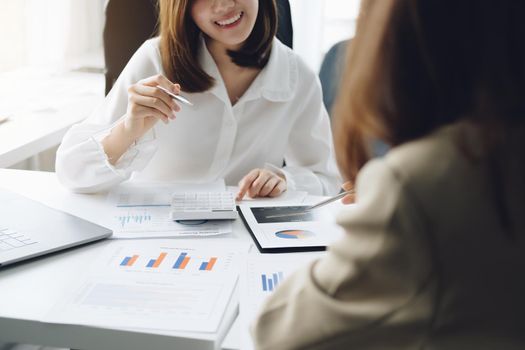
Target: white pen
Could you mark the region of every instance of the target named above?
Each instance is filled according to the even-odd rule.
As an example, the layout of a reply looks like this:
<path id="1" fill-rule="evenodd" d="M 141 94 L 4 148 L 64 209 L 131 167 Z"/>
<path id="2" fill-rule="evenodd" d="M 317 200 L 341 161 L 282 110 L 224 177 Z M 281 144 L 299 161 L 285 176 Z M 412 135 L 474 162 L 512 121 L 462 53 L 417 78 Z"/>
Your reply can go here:
<path id="1" fill-rule="evenodd" d="M 157 87 L 163 91 L 176 100 L 186 104 L 190 106 L 194 106 L 192 105 L 194 104 L 184 97 L 180 95 L 177 95 L 173 93 L 167 89 L 159 85 Z"/>
<path id="2" fill-rule="evenodd" d="M 346 196 L 346 195 L 355 194 L 354 190 L 348 190 L 350 191 L 345 191 L 337 195 L 317 203 L 317 204 L 306 207 L 301 211 L 295 213 L 277 214 L 266 216 L 266 218 L 278 218 L 294 216 L 300 216 L 308 214 L 309 211 L 316 209 L 330 203 L 342 198 Z"/>
<path id="3" fill-rule="evenodd" d="M 331 197 L 316 204 L 309 207 L 305 208 L 305 211 L 309 211 L 320 207 L 335 201 L 344 197 L 347 195 L 354 194 L 354 190 L 348 190 L 350 191 L 345 191 L 335 196 Z"/>

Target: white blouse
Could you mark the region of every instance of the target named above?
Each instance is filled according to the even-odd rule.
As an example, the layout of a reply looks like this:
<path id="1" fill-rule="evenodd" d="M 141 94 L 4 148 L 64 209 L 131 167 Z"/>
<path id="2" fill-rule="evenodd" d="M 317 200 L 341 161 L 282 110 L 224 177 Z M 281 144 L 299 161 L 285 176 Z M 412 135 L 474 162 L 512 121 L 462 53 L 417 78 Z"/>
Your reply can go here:
<path id="1" fill-rule="evenodd" d="M 193 108 L 182 104 L 178 117 L 167 125 L 159 122 L 127 151 L 114 166 L 110 164 L 100 142 L 108 134 L 115 123 L 125 117 L 128 101 L 127 88 L 140 80 L 163 72 L 158 37 L 145 42 L 133 56 L 103 103 L 83 122 L 72 127 L 65 136 L 57 152 L 56 171 L 61 183 L 76 192 L 98 192 L 130 178 L 147 181 L 170 181 L 202 183 L 224 178 L 227 185 L 236 185 L 251 169 L 268 167 L 279 170 L 286 177 L 288 190 L 300 190 L 319 195 L 330 195 L 339 192 L 341 181 L 335 162 L 330 122 L 322 101 L 322 93 L 318 78 L 294 52 L 275 39 L 268 63 L 237 103 L 232 106 L 217 66 L 202 40 L 199 60 L 204 70 L 217 81 L 210 90 L 200 93 L 184 93 L 194 104 Z"/>

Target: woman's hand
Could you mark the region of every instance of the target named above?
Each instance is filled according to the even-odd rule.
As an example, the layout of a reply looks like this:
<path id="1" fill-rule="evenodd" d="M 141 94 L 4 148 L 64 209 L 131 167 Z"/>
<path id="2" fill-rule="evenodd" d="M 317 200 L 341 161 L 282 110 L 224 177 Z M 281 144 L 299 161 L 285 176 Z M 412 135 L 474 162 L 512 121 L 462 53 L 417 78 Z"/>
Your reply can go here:
<path id="1" fill-rule="evenodd" d="M 156 124 L 159 119 L 166 123 L 176 118 L 175 113 L 181 109 L 176 102 L 167 94 L 156 86 L 161 86 L 176 94 L 180 94 L 180 85 L 171 83 L 165 76 L 157 75 L 142 80 L 128 88 L 128 104 L 127 113 L 124 122 L 124 130 L 129 136 L 135 140 L 141 137 Z"/>
<path id="2" fill-rule="evenodd" d="M 285 177 L 265 169 L 252 169 L 239 183 L 239 191 L 236 197 L 237 202 L 238 201 L 242 200 L 247 193 L 251 198 L 262 197 L 276 197 L 283 193 L 287 189 Z"/>
<path id="3" fill-rule="evenodd" d="M 341 199 L 342 203 L 345 204 L 351 204 L 355 202 L 355 193 L 350 193 Z M 354 187 L 353 183 L 349 181 L 346 181 L 342 186 L 342 188 L 346 191 L 352 190 Z"/>
<path id="4" fill-rule="evenodd" d="M 162 75 L 158 75 L 140 81 L 136 84 L 132 85 L 128 90 L 128 106 L 125 118 L 112 129 L 110 134 L 101 141 L 109 162 L 114 165 L 132 144 L 154 126 L 157 121 L 161 120 L 166 123 L 171 119 L 175 119 L 175 113 L 181 109 L 169 95 L 156 86 L 161 86 L 177 94 L 180 92 L 180 85 L 172 83 Z"/>

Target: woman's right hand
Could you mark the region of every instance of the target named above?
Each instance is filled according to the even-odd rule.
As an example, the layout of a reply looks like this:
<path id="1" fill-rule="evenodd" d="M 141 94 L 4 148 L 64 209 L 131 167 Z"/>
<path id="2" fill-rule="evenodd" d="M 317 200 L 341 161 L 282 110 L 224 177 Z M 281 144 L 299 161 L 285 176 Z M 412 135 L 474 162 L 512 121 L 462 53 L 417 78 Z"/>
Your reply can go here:
<path id="1" fill-rule="evenodd" d="M 129 87 L 128 92 L 128 104 L 127 113 L 123 123 L 124 130 L 132 139 L 137 140 L 155 125 L 158 120 L 162 120 L 166 124 L 171 120 L 176 119 L 176 113 L 181 109 L 178 105 L 170 96 L 156 86 L 161 86 L 170 91 L 176 94 L 180 94 L 180 86 L 171 82 L 165 77 L 161 75 L 157 75 L 142 80 Z"/>

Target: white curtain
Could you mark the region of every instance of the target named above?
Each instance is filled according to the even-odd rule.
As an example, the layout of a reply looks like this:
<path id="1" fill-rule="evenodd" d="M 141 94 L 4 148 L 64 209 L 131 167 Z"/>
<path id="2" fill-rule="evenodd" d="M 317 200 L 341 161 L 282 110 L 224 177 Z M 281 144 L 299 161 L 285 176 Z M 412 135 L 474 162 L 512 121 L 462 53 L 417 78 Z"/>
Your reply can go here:
<path id="1" fill-rule="evenodd" d="M 104 16 L 104 6 L 105 0 L 0 0 L 0 18 L 0 29 L 3 34 L 0 38 L 0 47 L 8 49 L 9 45 L 14 48 L 13 53 L 4 59 L 0 59 L 0 71 L 17 69 L 26 65 L 40 65 L 62 67 L 76 63 L 81 58 L 98 56 L 102 56 L 102 35 Z"/>
<path id="2" fill-rule="evenodd" d="M 28 38 L 28 54 L 30 64 L 51 64 L 64 65 L 73 64 L 86 55 L 102 54 L 102 35 L 104 15 L 104 0 L 28 0 L 27 12 L 28 16 L 27 28 Z"/>
<path id="3" fill-rule="evenodd" d="M 306 62 L 309 66 L 317 72 L 322 58 L 321 50 L 323 45 L 322 36 L 324 24 L 324 14 L 325 0 L 290 0 L 294 33 L 294 49 Z"/>
<path id="4" fill-rule="evenodd" d="M 334 44 L 341 40 L 347 39 L 353 36 L 355 31 L 355 25 L 361 0 L 290 0 L 294 33 L 294 49 L 306 62 L 314 71 L 318 71 L 322 60 L 327 50 Z"/>

